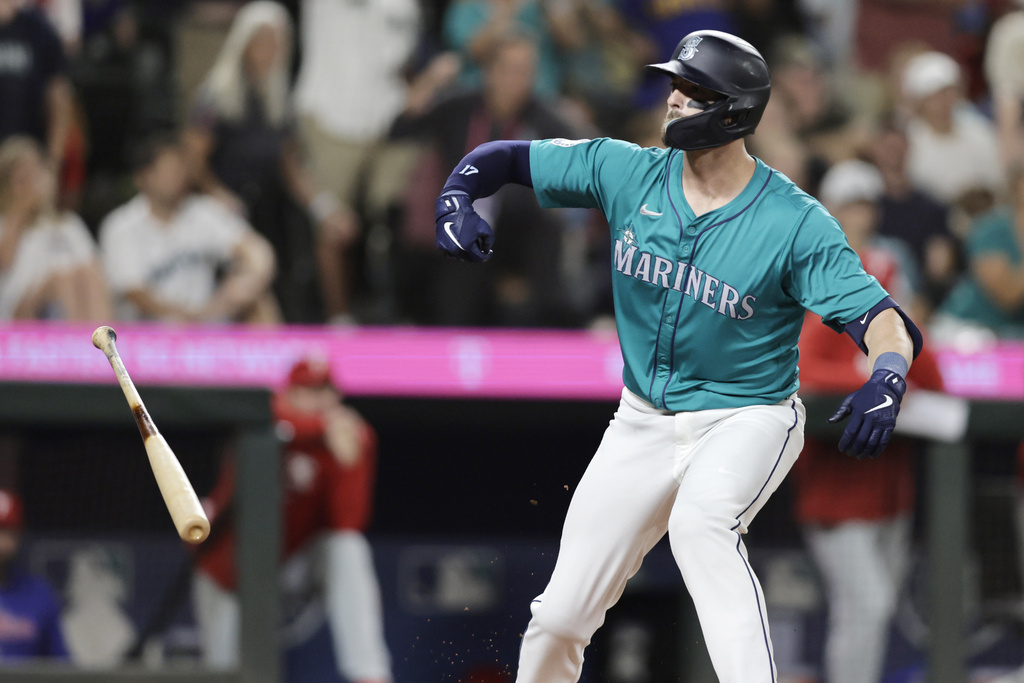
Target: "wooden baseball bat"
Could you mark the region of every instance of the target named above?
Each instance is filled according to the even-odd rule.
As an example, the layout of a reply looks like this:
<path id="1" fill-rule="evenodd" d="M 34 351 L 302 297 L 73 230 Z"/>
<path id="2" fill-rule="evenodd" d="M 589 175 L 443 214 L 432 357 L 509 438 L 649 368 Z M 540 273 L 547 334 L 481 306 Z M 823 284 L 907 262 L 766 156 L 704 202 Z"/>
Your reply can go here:
<path id="1" fill-rule="evenodd" d="M 120 386 L 130 406 L 143 439 L 155 479 L 180 537 L 190 543 L 197 544 L 206 539 L 210 530 L 210 524 L 189 480 L 175 455 L 151 418 L 118 353 L 115 345 L 116 333 L 110 326 L 101 326 L 92 333 L 92 343 L 105 354 L 114 371 Z"/>

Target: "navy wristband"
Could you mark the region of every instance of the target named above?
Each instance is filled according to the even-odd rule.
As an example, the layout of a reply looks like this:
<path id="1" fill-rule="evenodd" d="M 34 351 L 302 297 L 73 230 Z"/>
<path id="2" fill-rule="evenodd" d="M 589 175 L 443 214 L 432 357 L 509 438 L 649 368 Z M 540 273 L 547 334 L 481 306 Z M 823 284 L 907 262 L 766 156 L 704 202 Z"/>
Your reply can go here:
<path id="1" fill-rule="evenodd" d="M 906 359 L 899 353 L 890 351 L 880 354 L 876 360 L 873 367 L 872 372 L 883 370 L 894 372 L 904 379 L 909 371 L 909 365 Z"/>

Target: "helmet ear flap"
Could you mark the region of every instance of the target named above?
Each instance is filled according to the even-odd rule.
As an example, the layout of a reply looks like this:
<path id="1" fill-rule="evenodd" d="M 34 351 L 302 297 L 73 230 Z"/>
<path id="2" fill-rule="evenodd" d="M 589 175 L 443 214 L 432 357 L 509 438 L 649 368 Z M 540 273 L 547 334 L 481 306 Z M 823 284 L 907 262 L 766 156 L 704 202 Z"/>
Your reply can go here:
<path id="1" fill-rule="evenodd" d="M 725 116 L 723 117 L 722 124 L 726 129 L 742 126 L 749 116 L 749 111 L 740 111 L 738 112 L 730 112 Z"/>

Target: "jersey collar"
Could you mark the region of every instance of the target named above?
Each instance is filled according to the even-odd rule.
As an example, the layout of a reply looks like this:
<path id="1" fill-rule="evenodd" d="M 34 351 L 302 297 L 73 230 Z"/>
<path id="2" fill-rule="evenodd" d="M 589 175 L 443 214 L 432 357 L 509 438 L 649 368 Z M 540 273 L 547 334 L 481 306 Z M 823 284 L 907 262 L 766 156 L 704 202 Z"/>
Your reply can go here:
<path id="1" fill-rule="evenodd" d="M 749 204 L 754 197 L 763 189 L 766 180 L 771 169 L 755 156 L 755 170 L 749 182 L 739 194 L 729 202 L 721 207 L 703 214 L 698 218 L 687 201 L 682 186 L 682 175 L 683 153 L 675 149 L 669 156 L 669 167 L 668 171 L 669 179 L 669 192 L 674 205 L 679 207 L 681 216 L 687 224 L 696 222 L 717 221 L 721 217 L 730 216 Z"/>

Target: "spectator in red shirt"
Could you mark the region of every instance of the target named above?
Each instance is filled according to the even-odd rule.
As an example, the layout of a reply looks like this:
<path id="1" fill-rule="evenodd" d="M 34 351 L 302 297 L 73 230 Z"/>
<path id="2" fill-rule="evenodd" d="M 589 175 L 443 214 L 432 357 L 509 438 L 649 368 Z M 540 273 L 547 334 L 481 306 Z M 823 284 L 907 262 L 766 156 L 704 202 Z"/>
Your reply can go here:
<path id="1" fill-rule="evenodd" d="M 831 683 L 878 683 L 882 678 L 888 630 L 909 559 L 911 516 L 914 504 L 914 441 L 894 436 L 882 457 L 870 460 L 851 459 L 838 451 L 838 439 L 807 436 L 802 452 L 793 469 L 795 489 L 795 514 L 825 585 L 829 608 L 829 629 L 825 648 L 824 678 Z M 868 271 L 899 301 L 909 294 L 901 270 L 901 259 L 873 236 L 883 184 L 879 172 L 866 162 L 852 161 L 836 164 L 822 179 L 821 200 L 840 223 Z M 858 389 L 870 373 L 859 348 L 849 339 L 839 338 L 816 316 L 808 312 L 800 339 L 800 379 L 802 392 L 844 394 Z M 906 379 L 911 386 L 939 391 L 944 386 L 934 357 L 926 344 Z"/>

